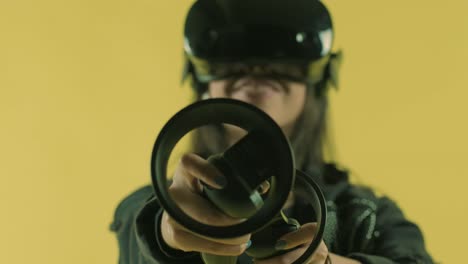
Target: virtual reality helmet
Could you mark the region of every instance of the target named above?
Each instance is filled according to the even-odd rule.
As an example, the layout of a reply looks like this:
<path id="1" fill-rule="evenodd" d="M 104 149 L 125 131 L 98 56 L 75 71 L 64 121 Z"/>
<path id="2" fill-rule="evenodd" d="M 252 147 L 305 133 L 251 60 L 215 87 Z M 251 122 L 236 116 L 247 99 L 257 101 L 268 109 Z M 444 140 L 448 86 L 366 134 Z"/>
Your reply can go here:
<path id="1" fill-rule="evenodd" d="M 318 0 L 198 0 L 191 7 L 186 18 L 184 33 L 184 49 L 186 60 L 186 66 L 182 79 L 192 75 L 195 86 L 198 91 L 205 89 L 208 82 L 219 79 L 232 78 L 245 73 L 248 67 L 262 65 L 270 69 L 267 73 L 276 77 L 302 82 L 312 85 L 329 80 L 336 86 L 337 82 L 337 69 L 342 53 L 332 53 L 334 35 L 332 21 L 329 13 L 325 6 Z"/>

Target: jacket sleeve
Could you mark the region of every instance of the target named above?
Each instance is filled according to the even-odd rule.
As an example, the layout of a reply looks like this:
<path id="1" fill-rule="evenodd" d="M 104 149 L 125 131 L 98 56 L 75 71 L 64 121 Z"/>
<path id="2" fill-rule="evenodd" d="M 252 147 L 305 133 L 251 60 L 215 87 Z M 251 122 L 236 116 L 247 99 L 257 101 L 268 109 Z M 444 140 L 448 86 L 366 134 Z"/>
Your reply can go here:
<path id="1" fill-rule="evenodd" d="M 356 253 L 349 254 L 348 257 L 354 258 L 364 264 L 431 264 L 433 261 L 425 248 L 423 236 L 418 226 L 406 219 L 398 206 L 394 202 L 385 197 L 376 200 L 375 217 L 369 217 L 369 224 L 374 227 L 367 230 L 372 231 L 366 234 L 369 241 L 364 248 Z"/>
<path id="2" fill-rule="evenodd" d="M 111 225 L 110 229 L 116 233 L 119 247 L 119 264 L 163 264 L 202 263 L 198 253 L 187 253 L 170 249 L 160 237 L 159 222 L 162 212 L 157 200 L 152 194 L 152 189 L 149 187 L 144 187 L 124 199 L 119 205 L 116 210 L 113 223 Z"/>

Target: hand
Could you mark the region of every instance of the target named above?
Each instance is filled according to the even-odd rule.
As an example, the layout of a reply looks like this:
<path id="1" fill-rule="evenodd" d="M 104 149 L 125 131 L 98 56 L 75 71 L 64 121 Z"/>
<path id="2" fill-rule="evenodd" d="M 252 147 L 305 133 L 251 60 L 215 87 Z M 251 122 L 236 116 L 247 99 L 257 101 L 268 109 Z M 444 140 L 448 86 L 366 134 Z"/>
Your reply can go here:
<path id="1" fill-rule="evenodd" d="M 277 245 L 277 249 L 285 250 L 295 248 L 294 250 L 278 256 L 266 259 L 260 260 L 254 260 L 254 264 L 291 264 L 303 254 L 312 241 L 316 232 L 317 227 L 317 223 L 308 223 L 303 225 L 296 231 L 286 234 L 279 239 Z M 319 246 L 316 251 L 311 257 L 308 264 L 325 264 L 328 254 L 329 254 L 328 249 L 324 242 L 322 240 Z"/>
<path id="2" fill-rule="evenodd" d="M 181 159 L 177 166 L 169 192 L 175 203 L 187 214 L 197 221 L 207 225 L 218 226 L 227 226 L 240 223 L 243 219 L 236 219 L 228 216 L 219 211 L 212 203 L 205 199 L 201 195 L 204 186 L 199 182 L 202 181 L 214 188 L 221 189 L 224 180 L 222 174 L 212 165 L 200 157 L 194 154 L 186 154 Z M 192 232 L 179 224 L 165 212 L 163 212 L 161 224 L 161 229 L 162 237 L 166 244 L 173 248 L 187 252 L 194 251 L 226 256 L 237 256 L 242 254 L 245 250 L 250 239 L 250 234 L 239 237 L 227 239 L 218 239 L 206 237 Z"/>

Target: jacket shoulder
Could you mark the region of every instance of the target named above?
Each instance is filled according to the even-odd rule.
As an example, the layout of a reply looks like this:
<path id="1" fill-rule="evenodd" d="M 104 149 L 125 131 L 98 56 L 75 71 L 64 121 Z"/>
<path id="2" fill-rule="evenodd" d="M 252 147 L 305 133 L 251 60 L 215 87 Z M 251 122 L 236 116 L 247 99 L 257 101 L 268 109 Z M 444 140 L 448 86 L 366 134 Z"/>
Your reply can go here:
<path id="1" fill-rule="evenodd" d="M 142 187 L 141 187 L 132 192 L 120 201 L 115 210 L 114 216 L 114 220 L 110 226 L 111 231 L 118 231 L 124 222 L 132 221 L 135 216 L 139 210 L 143 207 L 146 202 L 154 196 L 153 190 L 151 185 L 147 185 Z"/>

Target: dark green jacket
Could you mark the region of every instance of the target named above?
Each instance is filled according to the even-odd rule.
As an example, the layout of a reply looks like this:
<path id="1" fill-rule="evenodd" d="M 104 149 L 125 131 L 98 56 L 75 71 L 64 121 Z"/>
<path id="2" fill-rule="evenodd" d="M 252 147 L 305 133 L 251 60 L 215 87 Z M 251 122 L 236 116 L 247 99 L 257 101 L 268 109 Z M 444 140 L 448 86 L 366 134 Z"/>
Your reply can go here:
<path id="1" fill-rule="evenodd" d="M 378 197 L 367 188 L 352 185 L 346 180 L 328 184 L 320 184 L 327 200 L 327 208 L 328 216 L 324 240 L 330 252 L 358 260 L 362 263 L 383 264 L 399 263 L 403 264 L 434 263 L 425 248 L 423 237 L 418 227 L 406 219 L 396 204 L 388 198 Z M 136 191 L 124 199 L 117 207 L 111 228 L 117 235 L 120 253 L 119 264 L 154 264 L 203 263 L 198 253 L 191 254 L 174 251 L 169 248 L 161 241 L 158 226 L 162 210 L 154 196 L 151 186 L 146 186 Z M 308 207 L 297 202 L 291 215 L 302 223 L 313 221 L 304 216 L 304 212 L 310 212 Z M 251 263 L 249 257 L 242 255 L 238 262 L 242 264 Z"/>

